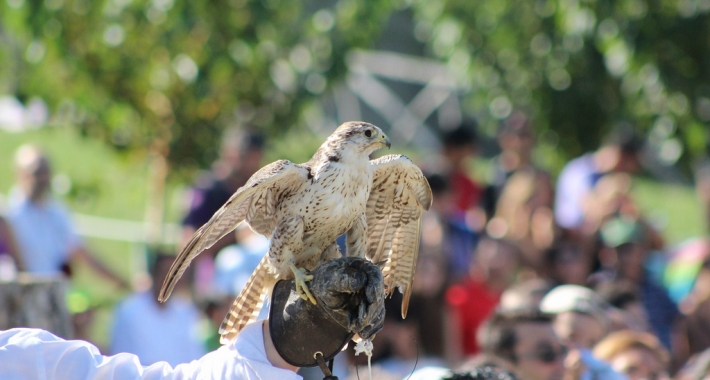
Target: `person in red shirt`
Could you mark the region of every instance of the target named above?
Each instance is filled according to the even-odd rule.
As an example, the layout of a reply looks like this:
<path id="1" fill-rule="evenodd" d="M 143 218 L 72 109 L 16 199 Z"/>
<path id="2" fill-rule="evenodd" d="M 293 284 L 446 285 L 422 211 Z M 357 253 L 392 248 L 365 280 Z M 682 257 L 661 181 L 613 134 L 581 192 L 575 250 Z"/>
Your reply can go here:
<path id="1" fill-rule="evenodd" d="M 457 212 L 464 213 L 477 207 L 481 199 L 483 192 L 483 187 L 472 180 L 469 175 L 466 165 L 468 160 L 473 156 L 476 146 L 476 136 L 473 127 L 468 124 L 463 124 L 455 129 L 444 134 L 443 139 L 443 155 L 446 161 L 448 167 L 446 172 L 455 203 Z"/>
<path id="2" fill-rule="evenodd" d="M 447 335 L 450 346 L 457 352 L 451 353 L 453 359 L 459 359 L 463 356 L 471 356 L 479 352 L 479 348 L 476 342 L 476 331 L 481 324 L 493 311 L 499 303 L 502 292 L 514 282 L 519 265 L 519 248 L 509 241 L 485 237 L 479 243 L 475 253 L 475 258 L 471 265 L 469 272 L 469 277 L 460 283 L 452 286 L 446 291 L 446 301 L 449 308 L 452 321 L 450 330 Z"/>

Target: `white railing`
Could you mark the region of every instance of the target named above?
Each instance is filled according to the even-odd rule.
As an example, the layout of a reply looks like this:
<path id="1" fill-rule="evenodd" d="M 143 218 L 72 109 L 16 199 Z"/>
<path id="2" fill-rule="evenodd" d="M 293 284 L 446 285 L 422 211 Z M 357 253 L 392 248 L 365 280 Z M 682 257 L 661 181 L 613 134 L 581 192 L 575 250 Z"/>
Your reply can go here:
<path id="1" fill-rule="evenodd" d="M 148 227 L 145 222 L 109 218 L 77 213 L 73 213 L 72 217 L 75 222 L 78 232 L 81 236 L 95 238 L 118 241 L 143 244 L 152 243 L 156 243 L 168 245 L 174 245 L 179 242 L 181 226 L 175 223 L 167 223 L 162 225 L 162 240 L 157 242 L 148 241 Z"/>

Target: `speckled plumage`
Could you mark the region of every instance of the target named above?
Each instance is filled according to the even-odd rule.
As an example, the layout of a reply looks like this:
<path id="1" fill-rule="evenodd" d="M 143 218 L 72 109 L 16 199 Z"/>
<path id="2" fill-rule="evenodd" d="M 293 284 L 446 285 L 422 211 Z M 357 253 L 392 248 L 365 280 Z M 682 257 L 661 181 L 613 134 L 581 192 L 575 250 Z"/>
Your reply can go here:
<path id="1" fill-rule="evenodd" d="M 321 146 L 310 160 L 303 164 L 294 164 L 286 160 L 277 161 L 264 167 L 252 176 L 208 222 L 197 231 L 178 256 L 164 282 L 159 299 L 165 301 L 178 280 L 195 257 L 245 221 L 256 232 L 271 238 L 270 248 L 235 301 L 220 330 L 223 342 L 229 341 L 248 323 L 256 318 L 266 296 L 277 280 L 293 278 L 289 265 L 312 270 L 324 262 L 341 256 L 335 239 L 346 232 L 348 256 L 366 257 L 376 263 L 384 262 L 383 273 L 388 294 L 397 286 L 405 296 L 401 314 L 406 314 L 419 244 L 421 212 L 431 205 L 431 191 L 419 168 L 403 155 L 390 155 L 370 162 L 369 154 L 390 143 L 378 127 L 364 122 L 348 122 L 340 126 Z"/>

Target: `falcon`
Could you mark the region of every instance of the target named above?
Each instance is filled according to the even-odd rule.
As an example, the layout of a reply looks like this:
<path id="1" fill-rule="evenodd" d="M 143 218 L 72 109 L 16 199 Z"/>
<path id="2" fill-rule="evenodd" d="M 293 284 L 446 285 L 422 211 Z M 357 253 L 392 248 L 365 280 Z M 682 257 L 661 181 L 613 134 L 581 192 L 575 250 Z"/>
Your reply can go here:
<path id="1" fill-rule="evenodd" d="M 164 281 L 158 301 L 166 301 L 178 280 L 195 257 L 232 231 L 242 222 L 246 222 L 252 230 L 271 239 L 269 249 L 234 302 L 220 329 L 222 344 L 231 341 L 246 324 L 256 320 L 265 298 L 279 279 L 295 279 L 297 292 L 304 298 L 316 303 L 307 286 L 312 277 L 307 273 L 323 263 L 342 256 L 335 239 L 346 233 L 347 255 L 367 258 L 381 266 L 387 295 L 391 295 L 396 286 L 403 295 L 401 314 L 406 317 L 419 246 L 422 212 L 430 207 L 432 200 L 431 189 L 421 170 L 404 155 L 388 155 L 371 161 L 368 156 L 378 149 L 392 145 L 380 128 L 366 122 L 346 122 L 334 131 L 306 164 L 295 164 L 287 160 L 279 160 L 260 169 L 218 210 L 206 224 L 196 231 L 177 257 Z"/>

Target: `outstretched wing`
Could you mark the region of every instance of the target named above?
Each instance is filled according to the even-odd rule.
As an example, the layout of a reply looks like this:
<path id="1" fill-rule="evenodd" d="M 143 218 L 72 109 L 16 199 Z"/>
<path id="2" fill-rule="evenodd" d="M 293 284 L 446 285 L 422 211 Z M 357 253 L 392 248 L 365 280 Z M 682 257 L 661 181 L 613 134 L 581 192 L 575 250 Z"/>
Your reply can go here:
<path id="1" fill-rule="evenodd" d="M 255 231 L 264 235 L 269 236 L 275 227 L 276 220 L 274 216 L 279 198 L 282 194 L 297 188 L 308 179 L 309 172 L 306 167 L 294 164 L 286 160 L 280 160 L 266 166 L 258 171 L 240 188 L 231 197 L 211 218 L 208 222 L 196 231 L 174 261 L 165 279 L 159 295 L 159 301 L 164 302 L 170 295 L 175 285 L 195 257 L 204 250 L 210 247 L 228 233 L 235 229 L 239 223 L 246 220 Z"/>
<path id="2" fill-rule="evenodd" d="M 367 258 L 375 263 L 384 262 L 383 275 L 388 296 L 397 287 L 403 295 L 402 310 L 402 317 L 406 317 L 420 241 L 422 212 L 430 207 L 432 200 L 432 194 L 428 182 L 418 167 L 408 158 L 402 155 L 389 155 L 370 161 L 374 168 L 373 184 L 367 204 L 366 216 L 367 220 Z"/>

